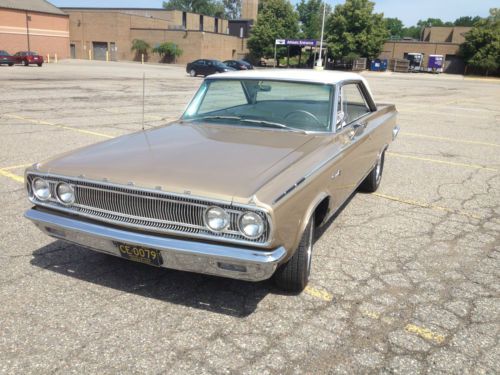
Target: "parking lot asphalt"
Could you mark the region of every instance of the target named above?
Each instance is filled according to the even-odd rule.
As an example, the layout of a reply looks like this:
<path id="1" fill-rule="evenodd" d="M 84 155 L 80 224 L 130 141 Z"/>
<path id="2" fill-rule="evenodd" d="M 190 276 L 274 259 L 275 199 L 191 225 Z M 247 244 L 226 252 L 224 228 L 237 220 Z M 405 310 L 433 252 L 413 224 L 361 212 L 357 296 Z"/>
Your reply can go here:
<path id="1" fill-rule="evenodd" d="M 500 370 L 500 80 L 488 79 L 467 79 L 457 76 L 417 74 L 365 73 L 377 102 L 397 104 L 401 134 L 388 151 L 381 188 L 374 194 L 356 194 L 336 218 L 317 234 L 310 284 L 301 295 L 283 295 L 270 282 L 250 283 L 151 267 L 108 256 L 46 237 L 22 216 L 29 207 L 23 183 L 23 170 L 27 165 L 69 150 L 142 129 L 142 74 L 146 74 L 145 127 L 158 126 L 178 116 L 203 79 L 187 77 L 183 67 L 74 61 L 36 67 L 0 67 L 0 237 L 0 374 L 67 373 L 324 374 L 496 374 Z"/>

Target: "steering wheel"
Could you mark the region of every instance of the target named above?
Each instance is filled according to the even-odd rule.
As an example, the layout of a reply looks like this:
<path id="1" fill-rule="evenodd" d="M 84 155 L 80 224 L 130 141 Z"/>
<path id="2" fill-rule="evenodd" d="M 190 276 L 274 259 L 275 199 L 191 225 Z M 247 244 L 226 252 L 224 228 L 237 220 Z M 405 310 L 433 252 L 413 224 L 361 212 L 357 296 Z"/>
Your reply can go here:
<path id="1" fill-rule="evenodd" d="M 291 117 L 296 116 L 300 116 L 300 115 L 309 117 L 310 118 L 318 125 L 321 127 L 325 127 L 325 125 L 313 114 L 312 113 L 305 110 L 295 110 L 288 113 L 284 116 L 284 119 L 288 120 Z"/>

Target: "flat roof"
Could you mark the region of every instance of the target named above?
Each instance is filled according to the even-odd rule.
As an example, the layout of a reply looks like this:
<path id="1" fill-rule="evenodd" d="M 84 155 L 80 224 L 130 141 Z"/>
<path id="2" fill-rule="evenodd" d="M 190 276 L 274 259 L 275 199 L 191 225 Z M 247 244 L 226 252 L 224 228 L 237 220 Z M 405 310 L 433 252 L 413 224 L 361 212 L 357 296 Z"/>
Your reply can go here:
<path id="1" fill-rule="evenodd" d="M 235 79 L 251 79 L 274 80 L 296 81 L 301 82 L 308 82 L 326 84 L 336 84 L 343 81 L 356 80 L 362 81 L 368 86 L 365 79 L 360 75 L 355 73 L 349 72 L 325 70 L 321 71 L 310 69 L 285 69 L 276 68 L 272 69 L 257 69 L 246 71 L 233 71 L 209 76 L 207 79 L 224 79 L 228 78 Z"/>
<path id="2" fill-rule="evenodd" d="M 11 9 L 28 11 L 44 13 L 62 15 L 66 15 L 63 11 L 52 4 L 45 0 L 0 0 L 0 8 L 6 8 Z"/>

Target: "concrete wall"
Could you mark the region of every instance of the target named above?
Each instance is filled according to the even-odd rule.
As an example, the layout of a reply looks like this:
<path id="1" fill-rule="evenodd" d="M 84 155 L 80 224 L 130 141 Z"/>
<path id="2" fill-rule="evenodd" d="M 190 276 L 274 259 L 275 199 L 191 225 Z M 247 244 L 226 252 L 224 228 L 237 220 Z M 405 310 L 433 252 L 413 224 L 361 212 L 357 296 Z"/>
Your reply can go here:
<path id="1" fill-rule="evenodd" d="M 143 39 L 152 45 L 157 43 L 166 41 L 176 43 L 183 51 L 182 56 L 178 58 L 176 62 L 182 64 L 201 58 L 210 58 L 224 60 L 242 56 L 247 52 L 243 40 L 229 35 L 222 35 L 213 33 L 194 31 L 160 30 L 142 29 L 131 29 L 131 39 Z M 159 61 L 159 56 L 155 55 L 151 55 L 149 61 Z M 133 59 L 133 54 L 130 54 L 127 59 Z"/>
<path id="2" fill-rule="evenodd" d="M 428 27 L 423 30 L 422 40 L 427 42 L 438 43 L 455 43 L 460 44 L 465 41 L 465 34 L 472 29 L 470 27 Z"/>
<path id="3" fill-rule="evenodd" d="M 448 62 L 445 65 L 445 72 L 447 69 L 447 64 L 453 62 L 454 68 L 449 72 L 463 74 L 463 68 L 460 62 L 461 58 L 457 56 L 459 50 L 460 44 L 454 43 L 437 43 L 413 41 L 387 41 L 384 45 L 379 58 L 384 59 L 389 59 L 394 58 L 403 59 L 406 53 L 424 53 L 424 67 L 427 67 L 429 55 L 433 54 L 444 55 Z M 461 67 L 456 68 L 457 64 Z"/>
<path id="4" fill-rule="evenodd" d="M 190 31 L 176 29 L 171 26 L 180 21 L 182 24 L 182 12 L 175 11 L 169 12 L 171 16 L 169 20 L 156 18 L 151 18 L 118 12 L 104 11 L 68 10 L 70 17 L 70 28 L 71 42 L 74 46 L 76 58 L 88 59 L 93 46 L 93 42 L 107 42 L 110 59 L 115 60 L 132 60 L 136 59 L 135 53 L 131 51 L 131 47 L 133 39 L 141 39 L 146 41 L 153 47 L 162 42 L 174 42 L 183 50 L 183 54 L 176 62 L 183 63 L 200 58 L 228 59 L 246 53 L 246 47 L 240 39 L 235 37 L 224 34 L 209 32 L 214 30 L 215 18 L 211 17 L 204 17 L 204 29 L 210 31 L 204 32 L 199 32 L 199 14 L 186 13 L 188 28 L 194 29 Z M 227 25 L 227 20 L 219 20 L 219 31 Z M 159 61 L 159 56 L 150 53 L 149 61 Z"/>
<path id="5" fill-rule="evenodd" d="M 23 11 L 4 8 L 0 8 L 0 48 L 6 50 L 12 54 L 17 52 L 28 50 L 28 41 L 26 19 L 27 15 L 32 18 L 29 22 L 29 38 L 31 51 L 35 51 L 44 56 L 57 54 L 59 59 L 69 58 L 69 20 L 68 16 Z"/>

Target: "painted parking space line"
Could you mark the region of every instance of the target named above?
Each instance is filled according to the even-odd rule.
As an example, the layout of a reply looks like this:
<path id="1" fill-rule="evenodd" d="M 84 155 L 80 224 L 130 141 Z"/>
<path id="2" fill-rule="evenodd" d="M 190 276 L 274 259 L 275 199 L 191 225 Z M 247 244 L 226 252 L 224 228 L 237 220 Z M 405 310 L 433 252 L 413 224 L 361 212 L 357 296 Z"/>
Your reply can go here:
<path id="1" fill-rule="evenodd" d="M 333 295 L 329 293 L 326 291 L 318 289 L 312 286 L 307 286 L 304 290 L 305 293 L 311 296 L 322 300 L 327 302 L 331 302 L 333 299 Z"/>
<path id="2" fill-rule="evenodd" d="M 428 203 L 411 200 L 404 199 L 399 197 L 397 197 L 375 192 L 370 195 L 372 195 L 389 200 L 395 201 L 397 202 L 415 206 L 425 208 L 456 214 L 480 220 L 483 219 L 481 216 L 471 213 L 464 211 L 436 205 L 428 204 Z"/>
<path id="3" fill-rule="evenodd" d="M 13 180 L 17 182 L 23 183 L 24 181 L 24 177 L 20 176 L 10 172 L 9 171 L 4 169 L 0 169 L 0 176 L 6 177 Z"/>
<path id="4" fill-rule="evenodd" d="M 420 157 L 392 152 L 386 152 L 387 155 L 403 158 L 422 161 L 430 162 L 434 163 L 450 165 L 459 167 L 486 170 L 490 171 L 497 172 L 500 170 L 494 168 L 482 166 L 482 165 L 471 164 L 456 162 L 446 161 L 424 157 Z"/>
<path id="5" fill-rule="evenodd" d="M 429 341 L 436 342 L 434 343 L 440 344 L 444 342 L 445 338 L 445 336 L 432 331 L 429 329 L 412 324 L 407 324 L 404 329 L 408 332 L 413 333 Z"/>
<path id="6" fill-rule="evenodd" d="M 0 170 L 5 170 L 3 171 L 11 170 L 15 169 L 26 168 L 32 165 L 34 163 L 29 163 L 31 164 L 24 164 L 12 166 L 4 167 L 0 167 Z"/>
<path id="7" fill-rule="evenodd" d="M 5 117 L 13 118 L 14 119 L 26 121 L 39 125 L 43 125 L 50 126 L 62 129 L 69 130 L 85 134 L 87 134 L 107 138 L 114 138 L 114 136 L 109 135 L 102 133 L 86 130 L 68 126 L 58 124 L 46 121 L 33 119 L 13 114 L 4 114 Z"/>
<path id="8" fill-rule="evenodd" d="M 400 135 L 412 137 L 431 139 L 449 142 L 463 143 L 468 144 L 472 144 L 484 146 L 499 147 L 500 147 L 500 144 L 478 141 L 472 141 L 468 140 L 451 138 L 445 137 L 428 135 L 408 132 L 401 132 Z"/>

